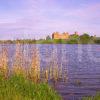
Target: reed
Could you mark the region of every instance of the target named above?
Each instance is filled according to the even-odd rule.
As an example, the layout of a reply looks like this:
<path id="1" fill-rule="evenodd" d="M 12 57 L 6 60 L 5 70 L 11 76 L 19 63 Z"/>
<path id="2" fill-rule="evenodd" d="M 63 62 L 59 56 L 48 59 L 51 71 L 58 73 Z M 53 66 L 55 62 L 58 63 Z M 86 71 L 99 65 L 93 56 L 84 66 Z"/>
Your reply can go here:
<path id="1" fill-rule="evenodd" d="M 29 73 L 29 78 L 36 83 L 40 81 L 40 63 L 39 50 L 35 47 L 33 47 L 32 51 L 33 51 L 32 55 L 32 59 L 30 68 Z"/>
<path id="2" fill-rule="evenodd" d="M 82 100 L 100 100 L 100 93 L 96 93 L 96 95 L 95 96 L 87 97 L 83 97 Z"/>
<path id="3" fill-rule="evenodd" d="M 62 65 L 61 63 L 59 70 L 59 80 L 62 80 L 63 76 L 63 72 L 62 74 L 63 71 L 62 69 Z"/>
<path id="4" fill-rule="evenodd" d="M 59 77 L 61 73 L 62 72 L 59 72 L 63 70 L 60 70 L 61 66 L 59 68 L 58 64 L 58 60 L 59 62 L 57 55 L 57 50 L 55 48 L 52 53 L 52 62 L 51 67 L 52 65 L 51 69 L 52 67 L 52 72 L 51 70 L 52 74 L 51 72 L 53 82 L 56 83 L 58 83 L 56 82 L 60 79 L 58 78 L 62 78 L 63 77 Z"/>
<path id="5" fill-rule="evenodd" d="M 25 75 L 24 64 L 23 66 L 23 61 L 24 57 L 23 59 L 23 54 L 21 50 L 21 44 L 17 43 L 16 46 L 15 54 L 14 59 L 13 68 L 12 69 L 12 73 L 15 74 L 19 75 L 20 74 Z"/>
<path id="6" fill-rule="evenodd" d="M 2 48 L 2 50 L 0 54 L 0 73 L 3 77 L 7 78 L 8 76 L 8 52 L 7 48 Z"/>
<path id="7" fill-rule="evenodd" d="M 52 55 L 52 59 L 50 67 L 49 65 L 45 68 L 41 67 L 40 69 L 40 58 L 39 49 L 35 46 L 31 47 L 33 48 L 28 47 L 27 51 L 25 51 L 24 45 L 17 43 L 16 45 L 15 52 L 13 56 L 14 56 L 12 61 L 11 68 L 9 65 L 10 59 L 8 55 L 9 52 L 8 51 L 7 47 L 3 48 L 2 49 L 0 55 L 0 80 L 2 80 L 2 76 L 7 79 L 2 81 L 2 84 L 4 83 L 4 86 L 0 92 L 0 100 L 2 100 L 2 98 L 6 98 L 3 100 L 7 100 L 8 97 L 9 98 L 8 100 L 14 99 L 17 100 L 22 100 L 23 97 L 25 100 L 42 100 L 46 100 L 48 99 L 46 98 L 51 98 L 47 100 L 52 100 L 50 99 L 55 98 L 54 100 L 60 100 L 60 97 L 46 85 L 43 84 L 47 84 L 50 81 L 56 83 L 59 79 L 59 75 L 61 79 L 62 69 L 61 71 L 59 66 L 58 68 L 58 62 L 56 54 L 56 51 L 54 56 L 53 52 Z M 34 99 L 34 96 L 33 92 L 31 91 L 35 91 L 36 90 L 37 94 L 35 97 L 39 99 Z M 25 52 L 31 53 L 31 55 L 25 54 L 27 53 Z M 2 91 L 4 91 L 4 96 L 2 95 Z M 32 83 L 33 84 L 32 87 L 29 87 Z M 47 96 L 43 96 L 43 94 L 49 95 Z M 25 96 L 25 94 L 29 96 L 30 97 Z M 9 71 L 9 67 L 10 69 L 12 71 Z M 8 87 L 5 89 L 4 87 Z M 27 89 L 28 86 L 29 88 Z M 8 76 L 9 74 L 9 78 Z M 33 89 L 35 88 L 35 90 Z M 38 87 L 40 88 L 37 88 Z M 45 90 L 47 91 L 44 91 Z M 39 91 L 41 92 L 38 92 Z M 7 98 L 6 97 L 7 95 Z"/>
<path id="8" fill-rule="evenodd" d="M 47 64 L 47 67 L 43 69 L 42 73 L 41 71 L 43 77 L 41 78 L 45 81 L 43 82 L 47 82 L 50 81 L 51 83 L 51 81 L 55 84 L 59 81 L 67 82 L 68 78 L 67 76 L 68 72 L 67 74 L 67 68 L 62 69 L 62 63 L 60 67 L 58 63 L 59 63 L 58 54 L 57 56 L 57 51 L 55 48 L 51 54 L 50 56 L 50 54 L 48 49 L 46 49 L 45 52 L 46 57 L 51 56 L 51 61 L 50 60 Z M 50 66 L 49 64 L 50 62 Z"/>
<path id="9" fill-rule="evenodd" d="M 40 58 L 39 49 L 35 46 L 37 45 L 33 45 L 31 49 L 28 45 L 26 50 L 25 45 L 23 45 L 19 43 L 17 43 L 16 46 L 14 56 L 12 63 L 13 63 L 12 65 L 12 69 L 10 75 L 11 73 L 17 75 L 22 75 L 28 79 L 32 80 L 35 83 L 44 82 L 48 83 L 50 81 L 54 81 L 52 82 L 56 83 L 60 80 L 64 81 L 67 80 L 67 71 L 63 73 L 62 70 L 63 72 L 62 66 L 59 66 L 58 63 L 59 61 L 57 57 L 57 51 L 55 50 L 54 49 L 51 55 L 52 58 L 50 62 L 50 66 L 49 64 L 48 66 L 44 68 L 42 66 L 40 69 Z M 0 72 L 6 77 L 7 77 L 9 72 L 8 67 L 9 67 L 8 64 L 9 66 L 8 62 L 9 64 L 8 53 L 7 48 L 3 48 L 1 53 L 0 54 Z M 47 55 L 49 55 L 49 52 L 47 52 Z M 30 52 L 30 56 L 29 54 Z"/>
<path id="10" fill-rule="evenodd" d="M 45 79 L 44 82 L 48 82 L 49 78 L 49 75 L 48 70 L 49 69 L 45 70 L 44 75 L 45 76 L 44 79 Z"/>

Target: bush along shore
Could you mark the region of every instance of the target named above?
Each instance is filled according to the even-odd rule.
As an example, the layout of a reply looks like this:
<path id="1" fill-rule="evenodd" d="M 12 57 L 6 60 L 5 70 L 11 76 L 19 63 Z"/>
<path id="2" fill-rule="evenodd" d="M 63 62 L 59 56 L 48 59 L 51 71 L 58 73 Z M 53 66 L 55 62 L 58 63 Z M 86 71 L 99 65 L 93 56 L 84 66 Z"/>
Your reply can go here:
<path id="1" fill-rule="evenodd" d="M 40 62 L 39 51 L 35 46 L 31 48 L 28 49 L 31 51 L 26 51 L 31 53 L 31 59 L 27 58 L 27 54 L 25 50 L 22 50 L 21 45 L 19 42 L 17 45 L 16 43 L 16 47 L 13 59 L 11 62 L 10 61 L 8 50 L 6 46 L 2 47 L 1 51 L 0 52 L 0 100 L 61 100 L 61 98 L 55 91 L 53 87 L 54 87 L 57 82 L 57 81 L 62 80 L 65 82 L 67 81 L 67 78 L 66 73 L 64 73 L 64 71 L 62 75 L 62 70 L 60 67 L 58 67 L 56 60 L 54 60 L 55 58 L 54 59 L 55 55 L 52 59 L 53 61 L 51 65 L 55 67 L 49 67 L 41 68 L 40 66 Z M 49 81 L 52 83 L 49 87 Z M 9 62 L 11 63 L 12 66 L 9 66 Z"/>

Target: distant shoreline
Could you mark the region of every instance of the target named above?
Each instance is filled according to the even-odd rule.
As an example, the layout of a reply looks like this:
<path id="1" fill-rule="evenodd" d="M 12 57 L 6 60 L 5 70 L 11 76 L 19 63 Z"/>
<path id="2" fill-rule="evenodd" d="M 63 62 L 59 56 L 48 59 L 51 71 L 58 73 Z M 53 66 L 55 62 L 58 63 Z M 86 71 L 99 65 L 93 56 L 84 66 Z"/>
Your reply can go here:
<path id="1" fill-rule="evenodd" d="M 92 41 L 94 40 L 91 41 L 91 39 L 89 42 L 85 43 L 83 43 L 78 40 L 33 40 L 26 39 L 22 40 L 0 40 L 0 44 L 18 44 L 16 43 L 25 44 L 100 44 L 100 39 L 96 40 Z"/>
<path id="2" fill-rule="evenodd" d="M 89 35 L 89 34 L 83 33 L 85 34 L 78 36 L 80 35 L 74 34 L 69 36 L 69 38 L 63 39 L 57 39 L 51 38 L 49 35 L 45 38 L 47 39 L 41 39 L 37 40 L 33 39 L 24 39 L 10 40 L 0 40 L 0 44 L 4 44 L 2 43 L 7 44 L 14 44 L 18 43 L 23 44 L 100 44 L 100 37 L 92 36 Z"/>

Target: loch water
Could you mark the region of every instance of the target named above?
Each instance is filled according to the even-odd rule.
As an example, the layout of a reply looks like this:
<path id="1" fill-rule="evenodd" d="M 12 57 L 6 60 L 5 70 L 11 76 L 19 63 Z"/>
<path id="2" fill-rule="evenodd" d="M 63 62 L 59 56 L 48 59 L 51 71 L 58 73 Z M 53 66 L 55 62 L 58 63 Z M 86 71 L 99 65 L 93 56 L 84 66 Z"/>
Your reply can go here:
<path id="1" fill-rule="evenodd" d="M 37 44 L 36 46 L 38 47 L 40 56 L 40 61 L 41 67 L 50 67 L 52 58 L 52 54 L 54 56 L 57 63 L 60 68 L 62 65 L 63 70 L 67 70 L 67 74 L 66 72 L 68 79 L 66 83 L 65 83 L 62 81 L 58 82 L 55 88 L 59 94 L 63 97 L 63 100 L 81 100 L 82 97 L 87 96 L 92 96 L 96 94 L 98 92 L 100 92 L 100 45 L 84 45 L 78 44 L 80 45 L 74 44 L 75 45 L 63 44 Z M 15 50 L 16 46 L 13 44 L 8 44 L 4 45 L 0 45 L 0 51 L 2 47 L 6 47 L 8 50 L 10 62 L 9 60 L 9 66 L 11 66 L 13 61 Z M 28 53 L 28 50 L 33 50 L 31 49 L 30 49 L 34 44 L 22 45 L 22 48 L 25 48 L 23 52 L 25 52 L 30 58 L 31 56 L 31 52 L 29 51 Z"/>

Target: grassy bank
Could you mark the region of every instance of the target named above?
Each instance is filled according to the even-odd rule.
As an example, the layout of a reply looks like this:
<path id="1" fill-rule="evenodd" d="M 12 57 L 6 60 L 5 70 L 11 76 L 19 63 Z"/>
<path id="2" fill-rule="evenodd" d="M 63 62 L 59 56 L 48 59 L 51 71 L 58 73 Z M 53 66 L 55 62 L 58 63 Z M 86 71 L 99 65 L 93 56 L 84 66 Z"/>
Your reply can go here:
<path id="1" fill-rule="evenodd" d="M 28 54 L 31 53 L 31 58 L 29 55 L 28 58 L 25 52 L 24 52 L 25 50 L 21 48 L 21 44 L 16 44 L 15 52 L 14 55 L 12 63 L 12 69 L 11 66 L 10 67 L 9 63 L 11 59 L 9 59 L 9 53 L 7 47 L 2 47 L 0 54 L 0 100 L 61 100 L 59 96 L 55 91 L 55 90 L 48 85 L 48 81 L 51 80 L 53 80 L 53 83 L 56 83 L 61 75 L 62 72 L 58 70 L 58 68 L 54 61 L 55 66 L 51 68 L 48 67 L 48 69 L 46 68 L 44 69 L 40 68 L 40 56 L 38 48 L 37 49 L 34 45 L 32 48 L 28 48 L 27 52 Z M 64 78 L 65 80 L 65 77 Z"/>
<path id="2" fill-rule="evenodd" d="M 2 77 L 0 77 L 0 100 L 61 100 L 61 99 L 55 91 L 49 86 L 45 83 L 40 83 L 36 84 L 31 81 L 28 80 L 21 76 L 13 76 L 15 75 L 11 76 L 10 78 L 5 79 Z"/>

